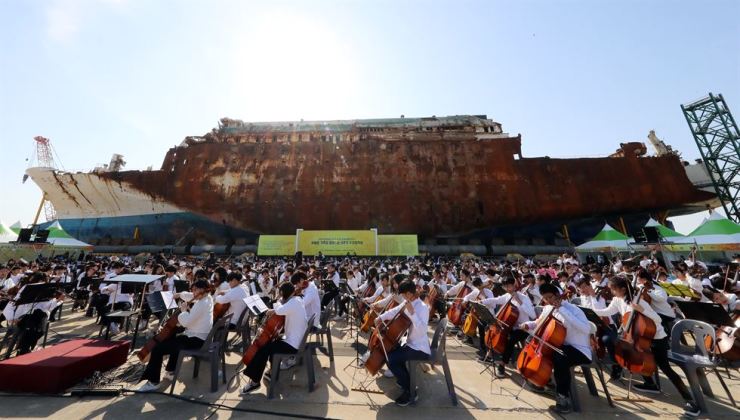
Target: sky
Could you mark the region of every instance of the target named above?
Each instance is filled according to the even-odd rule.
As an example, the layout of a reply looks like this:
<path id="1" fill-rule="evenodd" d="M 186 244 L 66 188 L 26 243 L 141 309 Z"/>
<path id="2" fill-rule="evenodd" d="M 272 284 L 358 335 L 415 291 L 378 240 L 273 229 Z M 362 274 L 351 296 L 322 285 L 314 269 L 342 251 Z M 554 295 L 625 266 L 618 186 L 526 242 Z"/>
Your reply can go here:
<path id="1" fill-rule="evenodd" d="M 42 194 L 33 182 L 20 183 L 34 150 L 33 136 L 42 135 L 51 139 L 60 168 L 85 171 L 108 161 L 113 153 L 123 154 L 129 169 L 159 168 L 167 150 L 187 136 L 208 133 L 223 116 L 250 121 L 369 118 L 466 114 L 485 114 L 502 124 L 505 132 L 522 135 L 523 156 L 579 157 L 608 155 L 626 141 L 645 141 L 650 129 L 690 161 L 700 156 L 679 106 L 711 93 L 722 93 L 740 118 L 740 1 L 610 1 L 580 0 L 457 1 L 351 0 L 319 1 L 55 0 L 0 0 L 0 192 L 0 221 L 31 223 Z M 672 218 L 679 232 L 688 233 L 701 222 L 703 214 Z"/>

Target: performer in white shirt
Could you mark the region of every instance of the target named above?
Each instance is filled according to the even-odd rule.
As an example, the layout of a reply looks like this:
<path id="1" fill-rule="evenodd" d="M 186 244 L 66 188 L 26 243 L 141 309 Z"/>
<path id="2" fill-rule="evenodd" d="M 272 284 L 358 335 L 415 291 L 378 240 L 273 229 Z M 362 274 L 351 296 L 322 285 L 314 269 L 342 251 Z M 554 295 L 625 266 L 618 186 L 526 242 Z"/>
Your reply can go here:
<path id="1" fill-rule="evenodd" d="M 152 349 L 149 361 L 141 379 L 148 381 L 139 388 L 139 392 L 150 392 L 159 388 L 161 371 L 164 355 L 170 355 L 165 370 L 165 379 L 172 380 L 179 352 L 186 349 L 196 349 L 202 346 L 213 325 L 213 297 L 208 293 L 209 285 L 206 280 L 197 280 L 192 287 L 192 293 L 183 292 L 179 295 L 183 300 L 196 302 L 189 311 L 186 301 L 180 304 L 180 312 L 178 316 L 178 323 L 186 329 L 183 333 L 172 337 L 159 343 Z"/>
<path id="2" fill-rule="evenodd" d="M 560 349 L 563 353 L 553 352 L 553 371 L 556 387 L 556 404 L 550 408 L 559 413 L 567 413 L 571 411 L 570 393 L 571 381 L 570 367 L 591 362 L 591 349 L 589 337 L 590 331 L 590 325 L 584 313 L 576 306 L 562 300 L 560 291 L 553 283 L 540 285 L 539 291 L 546 306 L 537 320 L 523 323 L 522 328 L 528 331 L 534 331 L 540 322 L 544 321 L 550 313 L 566 327 L 566 335 L 564 344 Z"/>
<path id="3" fill-rule="evenodd" d="M 607 308 L 593 311 L 600 316 L 609 316 L 619 313 L 622 317 L 625 313 L 635 310 L 641 313 L 653 321 L 656 326 L 656 332 L 651 346 L 651 350 L 657 366 L 668 378 L 685 400 L 684 413 L 690 416 L 696 416 L 701 412 L 693 400 L 692 395 L 680 377 L 671 367 L 668 359 L 669 337 L 663 327 L 661 318 L 643 298 L 637 304 L 637 293 L 645 293 L 640 291 L 633 291 L 628 280 L 622 276 L 616 276 L 610 279 L 609 285 L 614 297 Z M 635 385 L 634 388 L 640 391 L 650 393 L 659 393 L 660 391 L 651 376 L 643 376 L 644 383 Z"/>
<path id="4" fill-rule="evenodd" d="M 290 282 L 294 285 L 298 292 L 302 293 L 302 300 L 306 313 L 307 319 L 314 315 L 314 322 L 313 327 L 318 328 L 320 327 L 321 306 L 320 304 L 319 291 L 314 282 L 309 281 L 306 273 L 297 270 L 291 277 Z"/>
<path id="5" fill-rule="evenodd" d="M 495 317 L 495 307 L 504 306 L 510 299 L 512 304 L 518 309 L 519 315 L 515 325 L 513 325 L 508 334 L 506 346 L 502 356 L 501 361 L 497 364 L 495 373 L 498 378 L 505 377 L 505 365 L 509 363 L 514 347 L 517 343 L 521 343 L 528 337 L 528 333 L 520 328 L 522 324 L 536 318 L 536 313 L 529 297 L 524 293 L 516 291 L 516 281 L 514 277 L 508 276 L 502 281 L 503 286 L 507 293 L 500 296 L 483 299 L 481 303 L 489 308 Z"/>
<path id="6" fill-rule="evenodd" d="M 297 289 L 291 282 L 281 284 L 279 290 L 284 303 L 266 312 L 267 317 L 273 314 L 285 316 L 285 334 L 282 339 L 273 341 L 258 350 L 252 360 L 242 373 L 250 380 L 241 390 L 241 394 L 248 394 L 260 388 L 260 382 L 268 361 L 274 353 L 280 353 L 295 354 L 301 342 L 306 331 L 307 325 L 306 311 L 300 297 L 294 295 Z"/>
<path id="7" fill-rule="evenodd" d="M 177 267 L 170 265 L 165 268 L 165 275 L 166 277 L 163 282 L 162 287 L 164 291 L 170 291 L 175 293 L 175 281 L 180 280 L 176 273 L 177 273 Z"/>
<path id="8" fill-rule="evenodd" d="M 400 406 L 406 406 L 412 402 L 410 396 L 410 375 L 406 366 L 409 360 L 427 360 L 431 354 L 430 344 L 427 332 L 429 317 L 429 307 L 419 299 L 416 293 L 416 285 L 408 280 L 403 280 L 399 286 L 399 292 L 406 302 L 380 315 L 375 321 L 377 325 L 382 321 L 387 322 L 391 320 L 402 310 L 412 323 L 408 331 L 405 343 L 389 353 L 387 363 L 389 369 L 394 375 L 398 384 L 402 389 L 402 393 L 395 401 Z"/>
<path id="9" fill-rule="evenodd" d="M 236 272 L 232 272 L 225 276 L 227 277 L 225 282 L 229 287 L 228 291 L 219 290 L 216 294 L 215 303 L 222 304 L 229 304 L 229 308 L 225 315 L 232 315 L 229 325 L 229 328 L 233 330 L 242 315 L 243 311 L 246 310 L 247 306 L 244 299 L 250 295 L 247 286 L 241 283 L 241 274 Z"/>

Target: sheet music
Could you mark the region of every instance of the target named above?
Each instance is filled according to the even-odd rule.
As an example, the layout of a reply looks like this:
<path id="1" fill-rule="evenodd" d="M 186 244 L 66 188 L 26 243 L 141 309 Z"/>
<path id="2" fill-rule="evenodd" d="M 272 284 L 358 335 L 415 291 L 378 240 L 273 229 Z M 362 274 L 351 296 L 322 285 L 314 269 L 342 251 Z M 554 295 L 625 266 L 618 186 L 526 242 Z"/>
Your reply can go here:
<path id="1" fill-rule="evenodd" d="M 265 312 L 269 309 L 261 298 L 257 295 L 251 295 L 243 299 L 243 301 L 252 312 L 253 314 L 257 315 Z"/>
<path id="2" fill-rule="evenodd" d="M 172 291 L 160 291 L 159 293 L 161 294 L 162 298 L 167 309 L 174 309 L 178 308 L 178 306 L 173 293 Z"/>

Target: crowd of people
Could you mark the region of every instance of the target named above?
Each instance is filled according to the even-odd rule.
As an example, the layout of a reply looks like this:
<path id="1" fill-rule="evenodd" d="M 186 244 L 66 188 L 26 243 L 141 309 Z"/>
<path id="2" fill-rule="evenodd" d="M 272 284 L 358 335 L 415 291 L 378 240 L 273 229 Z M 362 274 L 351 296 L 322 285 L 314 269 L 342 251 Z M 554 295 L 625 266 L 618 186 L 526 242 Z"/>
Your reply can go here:
<path id="1" fill-rule="evenodd" d="M 11 260 L 0 266 L 0 303 L 7 336 L 15 337 L 17 355 L 32 351 L 64 300 L 90 317 L 97 316 L 113 335 L 120 333 L 121 319 L 107 315 L 114 311 L 136 309 L 140 305 L 142 329 L 152 317 L 161 319 L 137 293 L 123 290 L 115 278 L 125 274 L 152 274 L 160 276 L 139 293 L 170 292 L 180 302 L 177 320 L 183 331 L 155 345 L 142 376 L 141 392 L 160 388 L 164 356 L 169 356 L 163 377 L 171 380 L 178 351 L 201 347 L 214 322 L 214 307 L 228 304 L 229 327 L 234 330 L 247 307 L 246 298 L 257 295 L 269 309 L 261 318 L 277 315 L 285 317 L 283 337 L 256 351 L 243 372 L 248 380 L 241 392 L 250 393 L 258 389 L 271 353 L 295 353 L 307 328 L 318 328 L 322 309 L 333 310 L 335 322 L 361 322 L 366 314 L 374 314 L 371 328 L 396 318 L 401 312 L 411 320 L 404 341 L 387 355 L 385 376 L 395 377 L 403 392 L 395 400 L 401 406 L 412 404 L 407 360 L 425 360 L 431 353 L 427 326 L 451 314 L 449 332 L 477 349 L 480 363 L 492 363 L 495 376 L 505 378 L 517 348 L 523 347 L 544 322 L 555 319 L 567 329 L 562 347 L 553 356 L 556 401 L 553 410 L 562 413 L 570 412 L 570 367 L 590 362 L 594 356 L 593 336 L 606 351 L 604 360 L 614 381 L 623 377 L 624 369 L 616 360 L 615 347 L 620 338 L 621 316 L 635 311 L 652 320 L 656 327 L 650 348 L 656 364 L 682 396 L 686 414 L 699 415 L 696 400 L 668 361 L 671 328 L 680 314 L 674 300 L 715 303 L 737 320 L 739 288 L 736 273 L 740 257 L 719 265 L 706 264 L 692 256 L 676 261 L 659 261 L 653 254 L 629 258 L 599 256 L 582 261 L 568 253 L 548 260 L 463 257 L 411 257 L 407 258 L 353 257 L 254 257 L 180 256 L 159 254 L 131 256 L 89 256 L 75 260 L 60 258 L 33 261 Z M 491 326 L 476 316 L 473 302 L 486 307 L 494 318 L 505 305 L 513 305 L 518 310 L 503 347 L 495 350 L 487 344 L 486 335 Z M 54 297 L 28 303 L 19 299 L 29 286 L 46 283 L 58 285 Z M 647 375 L 633 388 L 645 393 L 659 392 L 652 375 Z M 595 332 L 582 307 L 589 309 L 604 321 Z M 664 285 L 684 286 L 685 296 L 669 296 Z M 529 383 L 529 388 L 540 393 L 545 388 Z M 464 324 L 465 319 L 475 316 L 475 322 Z"/>

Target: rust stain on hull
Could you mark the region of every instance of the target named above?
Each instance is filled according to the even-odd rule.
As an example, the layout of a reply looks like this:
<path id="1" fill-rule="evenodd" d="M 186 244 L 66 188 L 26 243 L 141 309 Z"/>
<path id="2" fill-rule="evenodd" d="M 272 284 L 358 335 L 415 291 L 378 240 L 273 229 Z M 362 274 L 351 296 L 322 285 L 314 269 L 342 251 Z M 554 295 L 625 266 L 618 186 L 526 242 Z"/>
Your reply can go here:
<path id="1" fill-rule="evenodd" d="M 256 233 L 287 234 L 299 229 L 362 229 L 377 226 L 381 232 L 416 233 L 424 236 L 451 235 L 499 226 L 516 225 L 670 209 L 711 199 L 714 195 L 696 189 L 688 179 L 677 156 L 642 157 L 634 144 L 626 144 L 613 157 L 572 159 L 521 158 L 521 138 L 501 135 L 487 138 L 466 127 L 452 130 L 385 130 L 380 132 L 355 127 L 340 132 L 254 129 L 241 133 L 220 129 L 198 139 L 186 138 L 186 145 L 170 149 L 160 170 L 105 173 L 99 175 L 117 182 L 125 182 L 157 199 L 166 201 L 215 221 Z"/>

